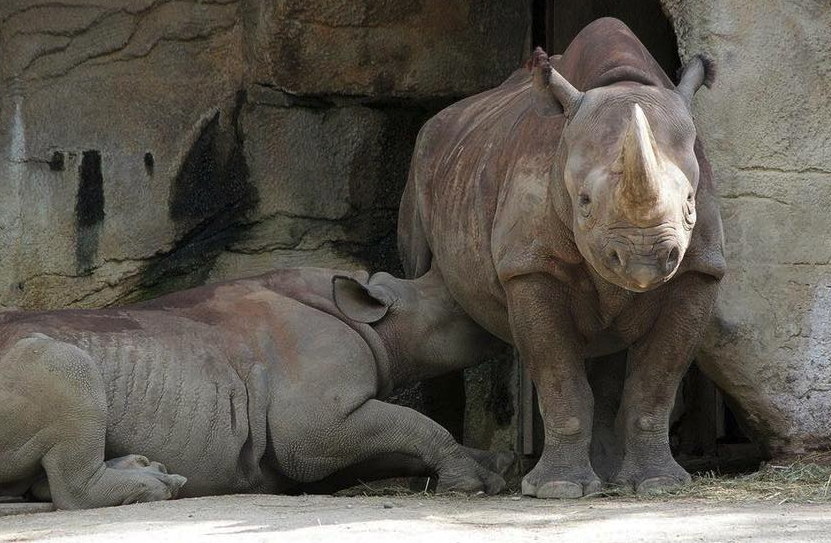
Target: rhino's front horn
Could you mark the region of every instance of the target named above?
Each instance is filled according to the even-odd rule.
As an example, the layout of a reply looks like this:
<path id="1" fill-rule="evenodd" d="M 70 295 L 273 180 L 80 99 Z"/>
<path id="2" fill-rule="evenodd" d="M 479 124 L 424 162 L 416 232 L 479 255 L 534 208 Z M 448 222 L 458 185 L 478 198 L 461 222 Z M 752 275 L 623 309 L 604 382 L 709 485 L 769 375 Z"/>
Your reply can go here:
<path id="1" fill-rule="evenodd" d="M 660 171 L 659 156 L 652 131 L 641 107 L 636 103 L 632 109 L 631 117 L 624 141 L 621 157 L 622 165 L 621 203 L 626 214 L 636 222 L 646 221 L 654 212 L 661 198 Z"/>

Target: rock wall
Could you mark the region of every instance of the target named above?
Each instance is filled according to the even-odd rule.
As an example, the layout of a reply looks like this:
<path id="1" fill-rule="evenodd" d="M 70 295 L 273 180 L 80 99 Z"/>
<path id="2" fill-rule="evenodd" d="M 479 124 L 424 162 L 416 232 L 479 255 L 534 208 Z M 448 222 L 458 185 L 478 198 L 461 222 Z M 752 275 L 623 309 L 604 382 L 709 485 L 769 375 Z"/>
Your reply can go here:
<path id="1" fill-rule="evenodd" d="M 3 0 L 0 4 L 0 241 L 6 250 L 0 262 L 0 308 L 95 307 L 121 303 L 206 282 L 260 272 L 277 266 L 310 265 L 396 269 L 395 218 L 414 139 L 422 123 L 445 103 L 495 85 L 524 61 L 528 48 L 531 6 L 520 0 L 497 4 L 484 0 L 350 1 L 250 0 Z"/>
<path id="2" fill-rule="evenodd" d="M 0 5 L 0 245 L 0 308 L 95 307 L 122 303 L 210 281 L 256 273 L 276 266 L 311 265 L 396 269 L 395 215 L 415 135 L 422 122 L 446 103 L 497 84 L 524 60 L 530 47 L 530 1 L 450 0 L 61 0 L 1 0 Z M 831 445 L 831 215 L 831 7 L 826 0 L 660 0 L 675 29 L 682 61 L 702 50 L 714 55 L 722 68 L 715 89 L 698 93 L 694 110 L 721 188 L 729 270 L 699 364 L 730 396 L 753 432 L 778 452 L 793 452 Z M 503 429 L 517 420 L 497 399 L 507 393 L 493 379 L 517 380 L 512 368 L 497 364 L 470 371 L 467 441 L 481 445 L 509 439 Z M 620 4 L 597 0 L 594 7 Z"/>
<path id="3" fill-rule="evenodd" d="M 728 266 L 715 318 L 697 362 L 732 399 L 732 405 L 742 412 L 752 431 L 780 455 L 831 446 L 831 236 L 831 64 L 831 4 L 821 0 L 729 0 L 701 1 L 661 0 L 675 27 L 682 61 L 702 50 L 714 56 L 720 65 L 716 87 L 698 93 L 695 100 L 696 123 L 707 144 L 708 155 L 720 184 Z"/>

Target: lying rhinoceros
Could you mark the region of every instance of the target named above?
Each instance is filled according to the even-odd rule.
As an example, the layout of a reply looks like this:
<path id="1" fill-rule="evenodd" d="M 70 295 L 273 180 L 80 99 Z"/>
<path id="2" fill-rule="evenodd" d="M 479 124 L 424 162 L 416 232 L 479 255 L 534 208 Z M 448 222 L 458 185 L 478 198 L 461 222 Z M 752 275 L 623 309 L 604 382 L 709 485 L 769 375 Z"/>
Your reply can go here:
<path id="1" fill-rule="evenodd" d="M 28 489 L 41 497 L 51 497 L 58 508 L 87 508 L 187 496 L 248 492 L 280 493 L 303 482 L 317 481 L 350 466 L 376 460 L 394 472 L 398 463 L 411 474 L 414 462 L 439 476 L 438 490 L 499 492 L 504 480 L 472 459 L 475 451 L 462 449 L 441 426 L 411 409 L 378 401 L 397 386 L 481 361 L 499 342 L 472 322 L 450 298 L 437 274 L 410 281 L 396 279 L 387 274 L 342 273 L 305 267 L 188 290 L 136 305 L 112 309 L 0 314 L 0 492 L 17 496 Z M 34 484 L 45 471 L 49 486 Z"/>
<path id="2" fill-rule="evenodd" d="M 693 57 L 675 87 L 631 31 L 616 19 L 601 19 L 584 28 L 560 58 L 550 58 L 540 49 L 534 55 L 532 73 L 519 71 L 499 87 L 454 104 L 426 123 L 419 135 L 399 216 L 399 247 L 408 277 L 439 270 L 455 300 L 484 328 L 516 346 L 535 383 L 545 427 L 545 446 L 540 461 L 523 481 L 523 493 L 543 497 L 578 497 L 596 490 L 600 484 L 589 459 L 593 404 L 583 365 L 584 357 L 629 348 L 628 370 L 618 423 L 625 451 L 616 481 L 644 492 L 689 481 L 689 475 L 673 460 L 668 443 L 668 420 L 678 386 L 707 322 L 724 269 L 720 215 L 712 177 L 692 120 L 691 103 L 696 90 L 713 79 L 712 63 L 704 56 Z"/>

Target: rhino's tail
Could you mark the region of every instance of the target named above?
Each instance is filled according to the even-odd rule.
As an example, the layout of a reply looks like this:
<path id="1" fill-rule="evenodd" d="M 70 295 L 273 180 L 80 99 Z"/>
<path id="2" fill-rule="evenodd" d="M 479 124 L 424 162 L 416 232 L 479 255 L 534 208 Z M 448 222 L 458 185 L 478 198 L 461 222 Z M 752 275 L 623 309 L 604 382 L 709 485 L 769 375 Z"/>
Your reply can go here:
<path id="1" fill-rule="evenodd" d="M 410 175 L 403 194 L 399 211 L 398 224 L 398 247 L 399 255 L 406 278 L 411 279 L 418 278 L 430 270 L 432 259 L 432 253 L 423 227 L 417 195 L 417 187 L 414 177 L 415 168 L 411 166 Z"/>

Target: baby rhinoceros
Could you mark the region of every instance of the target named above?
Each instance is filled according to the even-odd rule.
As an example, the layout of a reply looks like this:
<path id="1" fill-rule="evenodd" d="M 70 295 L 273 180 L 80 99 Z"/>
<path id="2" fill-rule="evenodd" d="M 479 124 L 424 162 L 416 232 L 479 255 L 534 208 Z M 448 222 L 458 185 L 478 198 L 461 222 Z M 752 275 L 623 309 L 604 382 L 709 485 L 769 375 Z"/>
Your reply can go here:
<path id="1" fill-rule="evenodd" d="M 394 472 L 397 465 L 411 474 L 414 465 L 438 476 L 438 490 L 498 493 L 505 483 L 494 471 L 494 458 L 459 446 L 442 426 L 411 409 L 379 401 L 398 386 L 482 361 L 501 345 L 460 310 L 435 274 L 407 282 L 388 275 L 301 268 L 197 288 L 119 309 L 10 312 L 0 315 L 0 494 L 21 495 L 28 492 L 41 499 L 51 498 L 58 508 L 89 508 L 189 496 L 250 492 L 280 493 L 336 474 L 356 465 L 372 471 L 373 461 Z"/>

